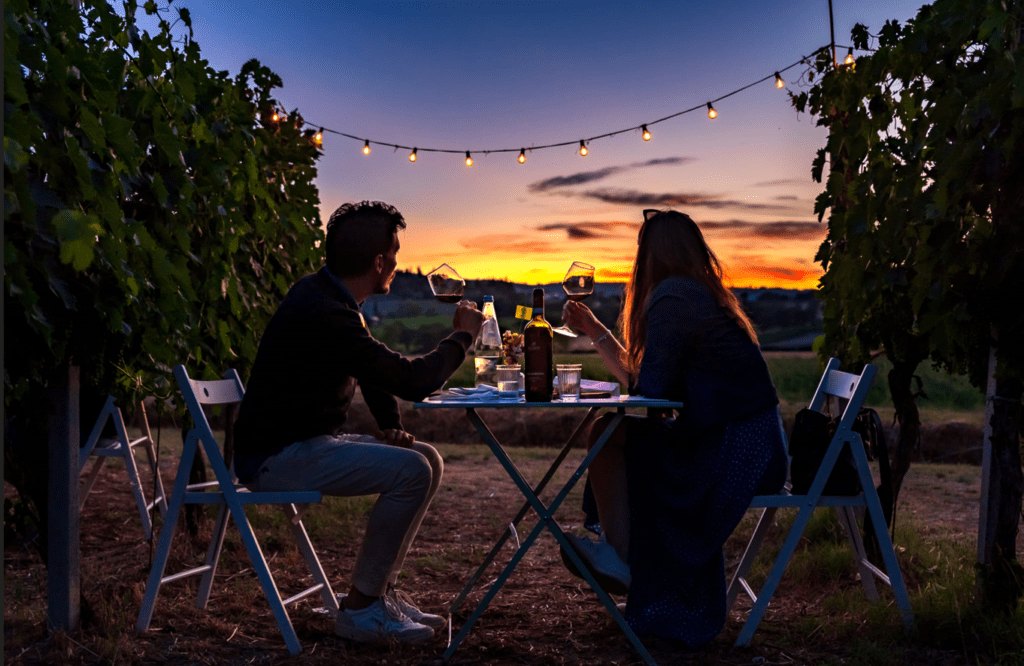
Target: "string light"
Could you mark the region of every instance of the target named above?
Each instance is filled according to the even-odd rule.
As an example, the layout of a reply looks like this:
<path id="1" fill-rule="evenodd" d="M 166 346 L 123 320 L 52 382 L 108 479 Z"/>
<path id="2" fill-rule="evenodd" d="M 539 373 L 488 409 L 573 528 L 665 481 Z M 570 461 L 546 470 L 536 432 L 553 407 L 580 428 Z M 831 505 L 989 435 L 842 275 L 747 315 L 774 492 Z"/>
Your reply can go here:
<path id="1" fill-rule="evenodd" d="M 848 53 L 844 61 L 844 65 L 850 66 L 854 64 L 853 48 L 852 47 L 848 49 Z"/>
<path id="2" fill-rule="evenodd" d="M 272 122 L 276 123 L 279 122 L 280 118 L 278 111 L 275 109 L 271 117 Z"/>
<path id="3" fill-rule="evenodd" d="M 713 108 L 713 103 L 733 96 L 765 81 L 772 80 L 777 88 L 785 88 L 785 82 L 781 74 L 800 65 L 809 66 L 809 62 L 815 58 L 819 52 L 831 52 L 831 44 L 819 48 L 786 67 L 780 69 L 767 76 L 743 86 L 704 104 L 681 110 L 661 118 L 640 125 L 613 131 L 591 137 L 578 140 L 579 145 L 578 154 L 585 157 L 589 152 L 587 144 L 592 141 L 639 130 L 644 141 L 650 140 L 651 134 L 648 127 L 701 109 L 706 107 L 709 119 L 716 119 L 719 113 Z M 368 155 L 370 151 L 370 140 L 332 129 L 320 127 L 314 136 L 313 141 L 318 147 L 322 147 L 323 131 L 331 132 L 347 138 L 364 142 L 363 153 Z M 472 164 L 471 151 L 467 151 L 443 148 L 424 148 L 428 152 L 451 153 L 466 153 L 467 166 Z M 572 145 L 578 141 L 574 140 L 548 144 L 531 146 L 531 151 Z M 500 152 L 518 152 L 513 148 L 476 150 L 486 154 Z M 379 141 L 372 141 L 379 145 L 408 150 L 409 146 Z M 287 115 L 274 109 L 272 120 L 276 122 L 287 119 Z M 519 148 L 517 160 L 521 165 L 526 162 L 525 148 Z M 848 47 L 849 51 L 844 64 L 849 65 L 854 64 L 853 47 Z M 414 147 L 407 157 L 411 163 L 417 161 L 418 148 Z M 296 114 L 297 127 L 314 126 Z"/>

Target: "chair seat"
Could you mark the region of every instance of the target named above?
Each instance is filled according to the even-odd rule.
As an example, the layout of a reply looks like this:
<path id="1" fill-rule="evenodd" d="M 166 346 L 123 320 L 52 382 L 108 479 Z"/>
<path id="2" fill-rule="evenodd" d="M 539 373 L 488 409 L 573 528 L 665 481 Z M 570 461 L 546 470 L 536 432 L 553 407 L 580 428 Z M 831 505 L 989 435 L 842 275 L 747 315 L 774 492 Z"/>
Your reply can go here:
<path id="1" fill-rule="evenodd" d="M 750 504 L 750 508 L 762 508 L 773 507 L 777 508 L 809 506 L 848 507 L 867 507 L 866 497 L 863 492 L 856 495 L 846 496 L 820 496 L 817 502 L 811 503 L 806 495 L 793 495 L 787 492 L 778 494 L 754 496 Z"/>

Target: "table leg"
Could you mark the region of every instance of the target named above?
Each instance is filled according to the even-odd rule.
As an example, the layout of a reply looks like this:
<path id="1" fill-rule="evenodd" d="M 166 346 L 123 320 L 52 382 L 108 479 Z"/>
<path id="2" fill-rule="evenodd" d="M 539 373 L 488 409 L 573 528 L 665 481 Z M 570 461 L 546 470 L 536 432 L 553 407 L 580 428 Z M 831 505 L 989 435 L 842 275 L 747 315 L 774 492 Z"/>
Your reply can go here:
<path id="1" fill-rule="evenodd" d="M 610 437 L 624 417 L 624 409 L 620 408 L 572 476 L 549 506 L 544 506 L 486 425 L 474 409 L 468 408 L 467 413 L 484 440 L 527 500 L 527 505 L 533 507 L 540 519 L 537 524 L 506 566 L 441 657 L 447 661 L 453 655 L 472 627 L 488 606 L 543 529 L 547 528 L 577 567 L 642 659 L 651 666 L 657 665 L 624 619 L 609 595 L 600 586 L 569 544 L 566 536 L 554 519 L 554 513 Z M 596 411 L 593 407 L 588 415 L 588 420 Z M 502 541 L 507 539 L 508 529 Z M 469 591 L 464 589 L 462 597 Z M 580 432 L 578 428 L 573 438 Z"/>
<path id="2" fill-rule="evenodd" d="M 530 509 L 530 504 L 527 500 L 511 522 L 511 527 L 506 528 L 498 541 L 487 555 L 449 608 L 449 616 L 453 616 L 512 534 L 512 527 L 518 526 L 521 521 Z M 568 439 L 556 458 L 533 491 L 538 497 L 544 489 L 573 446 L 586 429 L 596 418 L 598 414 L 598 408 L 591 408 L 586 416 Z M 484 426 L 486 430 L 486 435 L 481 431 L 485 438 L 493 438 L 493 434 Z M 471 418 L 476 426 L 480 417 L 474 413 Z"/>

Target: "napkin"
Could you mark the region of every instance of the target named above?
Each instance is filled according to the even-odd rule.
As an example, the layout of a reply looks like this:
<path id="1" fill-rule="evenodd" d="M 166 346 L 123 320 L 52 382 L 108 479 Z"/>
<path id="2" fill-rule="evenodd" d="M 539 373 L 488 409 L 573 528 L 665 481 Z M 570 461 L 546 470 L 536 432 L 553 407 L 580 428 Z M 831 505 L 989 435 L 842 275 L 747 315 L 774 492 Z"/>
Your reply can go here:
<path id="1" fill-rule="evenodd" d="M 497 400 L 499 396 L 498 388 L 484 384 L 482 384 L 474 388 L 470 387 L 455 387 L 447 390 L 441 393 L 440 398 L 445 401 L 452 401 L 461 400 L 466 401 L 489 400 Z"/>

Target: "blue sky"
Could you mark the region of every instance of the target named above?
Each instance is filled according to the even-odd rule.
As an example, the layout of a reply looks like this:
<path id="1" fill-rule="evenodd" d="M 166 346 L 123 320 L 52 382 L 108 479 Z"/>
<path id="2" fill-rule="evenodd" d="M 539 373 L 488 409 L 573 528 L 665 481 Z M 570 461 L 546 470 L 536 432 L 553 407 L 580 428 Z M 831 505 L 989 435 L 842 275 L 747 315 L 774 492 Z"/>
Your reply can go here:
<path id="1" fill-rule="evenodd" d="M 298 109 L 309 122 L 366 139 L 420 148 L 416 164 L 408 162 L 408 151 L 376 146 L 364 156 L 361 142 L 326 133 L 318 178 L 323 220 L 344 201 L 379 199 L 397 206 L 407 218 L 399 267 L 427 271 L 445 261 L 469 278 L 499 277 L 524 282 L 557 281 L 575 258 L 597 265 L 599 280 L 623 279 L 632 260 L 641 208 L 670 206 L 688 213 L 701 225 L 736 286 L 813 287 L 820 273 L 812 258 L 826 231 L 813 214 L 813 201 L 822 188 L 810 178 L 811 161 L 826 135 L 812 116 L 796 114 L 786 93 L 768 81 L 715 104 L 720 117 L 709 121 L 705 108 L 649 127 L 654 137 L 645 143 L 635 131 L 591 142 L 586 158 L 577 154 L 579 140 L 645 123 L 712 100 L 786 67 L 830 41 L 828 0 L 679 2 L 298 2 L 254 0 L 176 0 L 190 10 L 196 40 L 213 67 L 236 73 L 244 61 L 255 57 L 282 77 L 285 86 L 276 94 L 288 110 Z M 876 33 L 887 19 L 904 21 L 916 14 L 921 1 L 833 0 L 836 42 L 848 46 L 851 27 L 859 21 Z M 528 152 L 526 164 L 516 163 L 517 153 L 482 153 L 488 150 L 537 146 L 567 141 L 576 145 Z M 803 66 L 783 74 L 790 92 Z M 466 167 L 464 150 L 473 150 L 474 166 Z M 425 148 L 452 149 L 459 153 L 428 153 Z"/>

